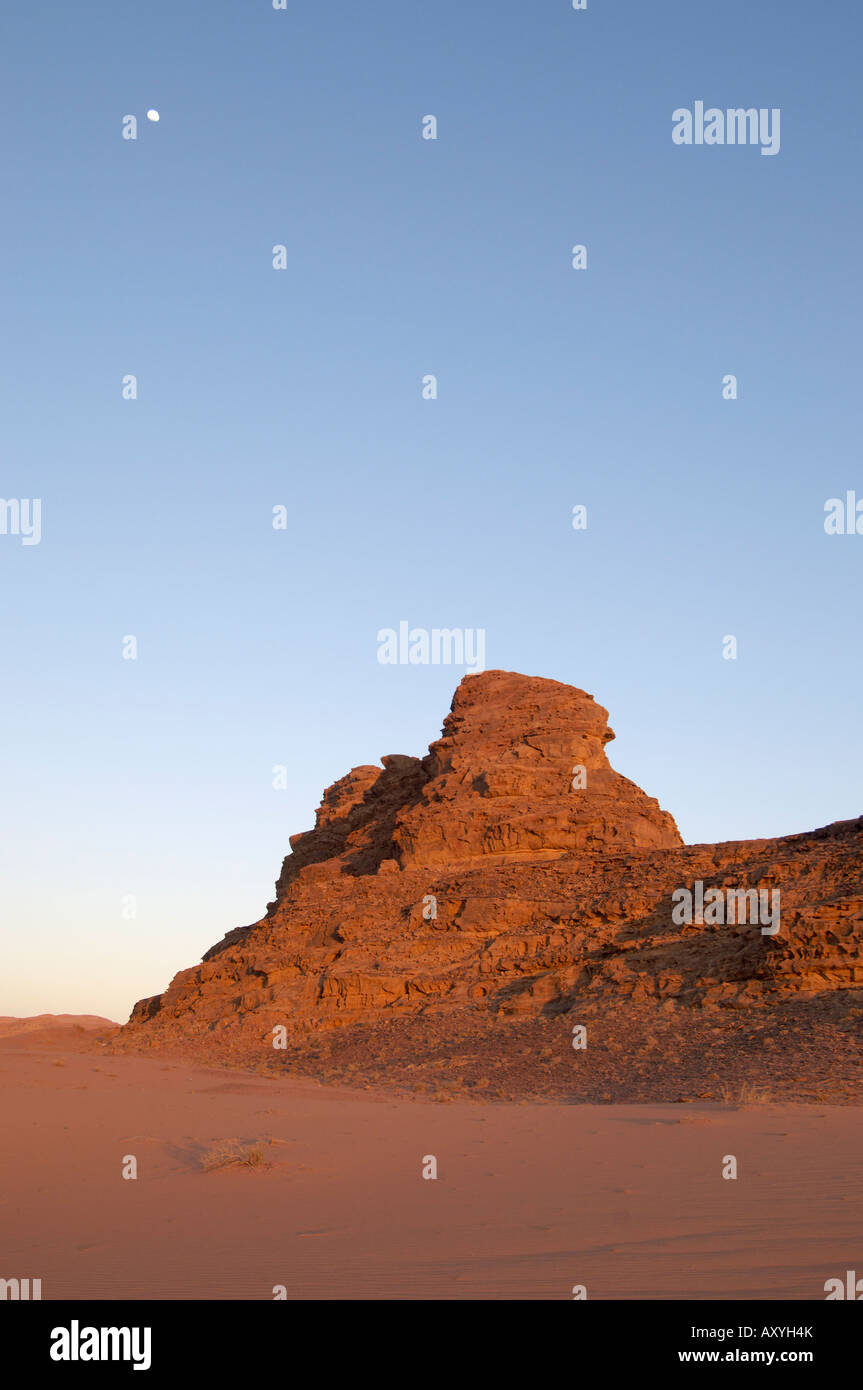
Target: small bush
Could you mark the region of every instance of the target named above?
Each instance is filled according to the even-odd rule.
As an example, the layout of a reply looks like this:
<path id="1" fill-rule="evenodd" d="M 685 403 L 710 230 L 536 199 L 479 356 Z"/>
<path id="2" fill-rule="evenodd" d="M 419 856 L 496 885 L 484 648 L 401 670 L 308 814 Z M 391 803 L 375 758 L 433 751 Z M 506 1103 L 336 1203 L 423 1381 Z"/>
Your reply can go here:
<path id="1" fill-rule="evenodd" d="M 723 1103 L 745 1106 L 769 1103 L 771 1099 L 770 1093 L 767 1089 L 752 1082 L 742 1082 L 736 1088 L 726 1084 L 722 1086 L 720 1094 Z"/>
<path id="2" fill-rule="evenodd" d="M 260 1169 L 267 1166 L 263 1146 L 260 1142 L 256 1144 L 245 1144 L 238 1139 L 215 1141 L 202 1157 L 202 1166 L 206 1172 L 232 1167 L 243 1167 L 253 1169 Z"/>

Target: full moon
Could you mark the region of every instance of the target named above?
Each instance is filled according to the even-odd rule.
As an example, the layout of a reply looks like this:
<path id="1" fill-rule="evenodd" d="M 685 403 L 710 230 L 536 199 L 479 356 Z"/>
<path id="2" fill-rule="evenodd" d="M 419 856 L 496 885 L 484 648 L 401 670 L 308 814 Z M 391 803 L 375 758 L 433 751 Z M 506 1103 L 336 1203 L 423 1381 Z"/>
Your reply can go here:
<path id="1" fill-rule="evenodd" d="M 146 112 L 147 119 L 154 122 L 158 122 L 160 118 L 158 110 L 151 109 Z"/>

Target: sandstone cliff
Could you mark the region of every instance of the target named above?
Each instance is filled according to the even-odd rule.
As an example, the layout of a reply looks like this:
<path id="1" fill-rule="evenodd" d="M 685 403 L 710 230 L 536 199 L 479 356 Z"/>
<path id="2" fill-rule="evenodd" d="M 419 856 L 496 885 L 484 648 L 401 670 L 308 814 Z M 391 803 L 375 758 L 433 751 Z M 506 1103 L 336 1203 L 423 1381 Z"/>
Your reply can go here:
<path id="1" fill-rule="evenodd" d="M 586 693 L 554 681 L 489 670 L 461 681 L 442 732 L 425 757 L 386 756 L 381 767 L 356 767 L 325 792 L 313 830 L 293 837 L 266 917 L 213 945 L 200 965 L 178 974 L 164 994 L 138 1003 L 118 1045 L 127 1048 L 166 1046 L 234 1064 L 403 1081 L 450 1072 L 506 1095 L 543 1093 L 576 1097 L 665 1096 L 669 1087 L 704 1095 L 704 1085 L 770 1072 L 772 1091 L 829 1095 L 830 1055 L 846 1049 L 833 1071 L 846 1094 L 859 1077 L 863 917 L 863 818 L 780 839 L 684 847 L 671 815 L 608 764 L 608 713 Z M 674 921 L 674 892 L 697 883 L 709 890 L 781 890 L 781 929 L 769 936 L 754 921 Z M 588 1023 L 593 1046 L 575 1058 L 569 1035 L 575 1023 Z M 768 1052 L 785 1037 L 794 1038 L 792 1058 L 752 1054 L 759 1037 Z M 273 1049 L 274 1029 L 286 1029 L 286 1048 Z"/>

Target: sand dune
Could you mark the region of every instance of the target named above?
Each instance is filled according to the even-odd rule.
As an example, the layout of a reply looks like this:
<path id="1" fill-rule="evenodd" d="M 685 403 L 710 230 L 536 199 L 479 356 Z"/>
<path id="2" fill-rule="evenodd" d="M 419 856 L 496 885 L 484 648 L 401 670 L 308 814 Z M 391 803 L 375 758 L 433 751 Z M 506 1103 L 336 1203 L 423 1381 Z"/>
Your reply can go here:
<path id="1" fill-rule="evenodd" d="M 4 1038 L 61 1028 L 75 1028 L 87 1030 L 100 1030 L 120 1026 L 101 1016 L 62 1014 L 42 1014 L 28 1017 L 0 1016 L 0 1038 Z"/>
<path id="2" fill-rule="evenodd" d="M 569 1299 L 573 1284 L 585 1284 L 590 1299 L 824 1299 L 824 1282 L 859 1264 L 863 1227 L 859 1198 L 863 1149 L 863 1112 L 849 1107 L 771 1105 L 737 1109 L 711 1104 L 628 1106 L 436 1103 L 141 1058 L 5 1045 L 0 1051 L 4 1127 L 0 1138 L 2 1277 L 41 1278 L 44 1299 L 272 1299 L 275 1285 L 284 1285 L 289 1298 Z M 225 1142 L 262 1163 L 210 1168 Z M 737 1181 L 720 1176 L 726 1155 L 738 1159 Z M 427 1155 L 437 1159 L 437 1180 L 420 1175 Z M 137 1180 L 121 1177 L 127 1155 L 137 1159 Z"/>

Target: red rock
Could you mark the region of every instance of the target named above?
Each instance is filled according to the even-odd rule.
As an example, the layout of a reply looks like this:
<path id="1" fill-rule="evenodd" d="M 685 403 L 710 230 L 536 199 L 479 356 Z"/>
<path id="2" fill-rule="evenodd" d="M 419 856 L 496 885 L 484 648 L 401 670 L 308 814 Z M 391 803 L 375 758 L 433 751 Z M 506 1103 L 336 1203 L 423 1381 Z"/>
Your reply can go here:
<path id="1" fill-rule="evenodd" d="M 464 1064 L 509 1095 L 543 1091 L 549 1074 L 596 1076 L 598 1095 L 658 1079 L 683 1091 L 682 1067 L 695 1087 L 711 1056 L 700 1022 L 714 1011 L 757 1033 L 772 1010 L 787 1023 L 789 1000 L 811 1000 L 818 1018 L 809 1027 L 846 1026 L 863 982 L 860 948 L 863 931 L 863 819 L 781 839 L 685 847 L 670 814 L 607 763 L 608 713 L 586 693 L 554 681 L 491 670 L 462 680 L 439 738 L 423 759 L 397 755 L 354 769 L 325 792 L 313 830 L 294 836 L 265 918 L 231 933 L 208 951 L 201 965 L 177 974 L 165 994 L 138 1003 L 121 1037 L 121 1047 L 170 1046 L 210 1058 L 330 1072 L 311 1041 L 341 1031 L 326 1055 L 348 1055 L 364 1075 L 387 1078 L 467 1048 Z M 751 923 L 717 926 L 672 921 L 672 893 L 699 880 L 708 888 L 781 887 L 782 930 L 770 937 Z M 573 1070 L 568 1021 L 589 1019 L 611 1052 Z M 514 1070 L 510 1043 L 518 1020 L 536 1051 Z M 273 1051 L 273 1029 L 281 1024 L 289 1031 L 288 1051 Z M 671 1040 L 660 1057 L 644 1040 L 655 1033 Z M 537 1059 L 552 1035 L 553 1067 Z M 576 767 L 585 769 L 585 785 L 571 789 Z"/>

